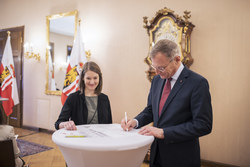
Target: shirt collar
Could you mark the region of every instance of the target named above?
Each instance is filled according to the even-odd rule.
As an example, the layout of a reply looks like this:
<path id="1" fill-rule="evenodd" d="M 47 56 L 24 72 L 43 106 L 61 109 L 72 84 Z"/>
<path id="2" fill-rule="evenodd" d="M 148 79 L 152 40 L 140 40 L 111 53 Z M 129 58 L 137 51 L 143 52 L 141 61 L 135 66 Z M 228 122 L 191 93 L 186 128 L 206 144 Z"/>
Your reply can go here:
<path id="1" fill-rule="evenodd" d="M 184 68 L 184 66 L 181 62 L 181 64 L 176 72 L 171 78 L 176 81 Z"/>

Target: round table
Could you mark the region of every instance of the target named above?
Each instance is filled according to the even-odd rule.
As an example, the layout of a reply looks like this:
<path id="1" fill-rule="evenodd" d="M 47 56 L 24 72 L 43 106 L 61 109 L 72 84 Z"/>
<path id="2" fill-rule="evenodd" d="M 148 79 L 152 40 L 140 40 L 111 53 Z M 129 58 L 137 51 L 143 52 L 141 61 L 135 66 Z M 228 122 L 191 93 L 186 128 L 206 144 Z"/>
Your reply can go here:
<path id="1" fill-rule="evenodd" d="M 68 131 L 64 129 L 61 129 L 53 133 L 52 139 L 59 147 L 63 155 L 68 167 L 140 167 L 147 152 L 150 146 L 154 139 L 154 136 L 145 136 L 138 134 L 138 129 L 134 129 L 128 132 L 124 131 L 119 124 L 93 124 L 89 125 L 83 125 L 77 126 L 77 131 Z"/>

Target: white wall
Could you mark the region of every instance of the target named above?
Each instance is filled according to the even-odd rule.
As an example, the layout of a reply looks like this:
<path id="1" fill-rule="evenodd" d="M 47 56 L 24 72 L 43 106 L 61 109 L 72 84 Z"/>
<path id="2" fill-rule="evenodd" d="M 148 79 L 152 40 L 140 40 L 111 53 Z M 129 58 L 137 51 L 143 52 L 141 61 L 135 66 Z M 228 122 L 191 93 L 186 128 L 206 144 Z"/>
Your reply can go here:
<path id="1" fill-rule="evenodd" d="M 46 16 L 58 13 L 79 10 L 79 16 L 82 20 L 81 27 L 86 50 L 91 50 L 92 54 L 91 60 L 96 61 L 101 67 L 104 78 L 104 85 L 103 92 L 109 95 L 114 122 L 119 123 L 126 110 L 130 118 L 138 114 L 145 106 L 150 83 L 146 78 L 145 72 L 148 67 L 143 61 L 147 54 L 149 41 L 146 31 L 143 27 L 143 16 L 154 17 L 156 12 L 166 6 L 181 16 L 185 10 L 192 11 L 191 21 L 196 25 L 193 31 L 191 40 L 194 63 L 190 68 L 206 77 L 210 84 L 214 118 L 213 132 L 209 135 L 201 138 L 201 155 L 203 159 L 242 166 L 250 166 L 250 130 L 248 121 L 250 117 L 250 89 L 249 85 L 250 77 L 249 57 L 250 49 L 248 40 L 250 36 L 250 1 L 244 0 L 150 0 L 139 1 L 131 0 L 104 0 L 40 0 L 0 0 L 0 29 L 25 25 L 25 33 L 24 42 L 32 42 L 40 50 L 41 62 L 29 59 L 24 59 L 24 74 L 23 78 L 24 84 L 24 104 L 23 108 L 24 114 L 23 123 L 28 126 L 35 126 L 48 129 L 54 129 L 53 125 L 59 114 L 61 107 L 60 96 L 45 95 L 45 59 L 46 37 Z"/>

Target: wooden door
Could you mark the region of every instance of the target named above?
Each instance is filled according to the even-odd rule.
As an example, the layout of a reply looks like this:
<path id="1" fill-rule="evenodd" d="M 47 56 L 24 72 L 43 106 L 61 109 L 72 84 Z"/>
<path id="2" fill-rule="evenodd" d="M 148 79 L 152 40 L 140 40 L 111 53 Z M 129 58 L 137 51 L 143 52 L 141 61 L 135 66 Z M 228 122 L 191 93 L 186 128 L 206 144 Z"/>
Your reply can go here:
<path id="1" fill-rule="evenodd" d="M 15 105 L 13 108 L 13 112 L 7 119 L 7 117 L 4 112 L 4 123 L 17 127 L 22 127 L 23 111 L 23 92 L 22 87 L 23 89 L 22 82 L 22 75 L 23 55 L 23 42 L 24 30 L 24 26 L 20 27 L 19 27 L 4 29 L 0 30 L 0 62 L 1 62 L 7 38 L 7 31 L 11 32 L 10 37 L 11 35 L 11 44 L 13 56 L 14 65 L 15 69 L 16 79 L 18 91 L 19 99 L 19 104 Z M 1 112 L 3 112 L 3 109 L 1 104 Z"/>

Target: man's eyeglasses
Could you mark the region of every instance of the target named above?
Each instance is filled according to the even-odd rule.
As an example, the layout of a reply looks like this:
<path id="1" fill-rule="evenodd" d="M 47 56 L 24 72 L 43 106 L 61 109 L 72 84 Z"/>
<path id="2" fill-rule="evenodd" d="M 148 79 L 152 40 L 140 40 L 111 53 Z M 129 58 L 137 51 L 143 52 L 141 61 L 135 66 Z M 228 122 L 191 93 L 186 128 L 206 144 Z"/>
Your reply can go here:
<path id="1" fill-rule="evenodd" d="M 155 70 L 157 70 L 161 72 L 164 72 L 165 70 L 168 66 L 173 60 L 172 58 L 169 63 L 165 66 L 158 67 L 154 67 L 151 63 L 151 67 Z"/>

